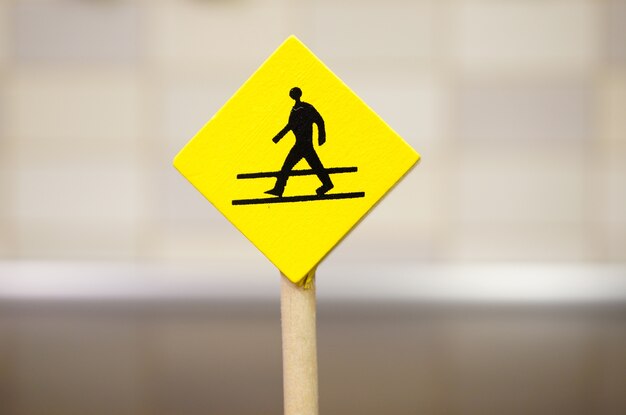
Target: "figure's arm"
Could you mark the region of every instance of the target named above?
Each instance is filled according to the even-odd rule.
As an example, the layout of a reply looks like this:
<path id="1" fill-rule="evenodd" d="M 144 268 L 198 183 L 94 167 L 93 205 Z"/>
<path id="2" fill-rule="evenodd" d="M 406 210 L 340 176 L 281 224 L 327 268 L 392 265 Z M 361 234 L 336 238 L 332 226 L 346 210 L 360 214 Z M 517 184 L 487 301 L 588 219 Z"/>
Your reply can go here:
<path id="1" fill-rule="evenodd" d="M 325 126 L 324 121 L 320 114 L 315 110 L 315 116 L 314 121 L 317 125 L 318 129 L 318 142 L 320 146 L 324 144 L 326 139 L 326 137 Z"/>
<path id="2" fill-rule="evenodd" d="M 289 123 L 271 140 L 275 143 L 278 143 L 290 130 L 291 128 L 289 124 Z"/>

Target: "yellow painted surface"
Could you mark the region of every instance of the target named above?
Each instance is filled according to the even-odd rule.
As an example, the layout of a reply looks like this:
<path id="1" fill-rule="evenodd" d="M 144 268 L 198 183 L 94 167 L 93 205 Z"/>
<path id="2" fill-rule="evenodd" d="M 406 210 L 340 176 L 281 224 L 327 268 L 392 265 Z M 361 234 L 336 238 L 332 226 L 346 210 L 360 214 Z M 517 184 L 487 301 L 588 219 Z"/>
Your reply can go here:
<path id="1" fill-rule="evenodd" d="M 381 198 L 419 159 L 419 155 L 294 36 L 286 40 L 197 134 L 187 144 L 175 158 L 174 165 L 190 182 L 293 282 L 301 281 Z M 263 193 L 274 186 L 276 177 L 237 179 L 238 174 L 279 171 L 295 142 L 294 132 L 288 132 L 277 144 L 271 140 L 287 123 L 295 101 L 288 94 L 293 87 L 301 88 L 303 102 L 313 105 L 323 118 L 326 132 L 326 142 L 319 146 L 317 125 L 313 130 L 314 148 L 325 168 L 356 167 L 356 172 L 330 174 L 334 187 L 325 197 L 364 192 L 364 197 L 287 202 L 290 197 L 307 196 L 314 198 L 321 183 L 315 174 L 290 176 L 283 194 L 284 202 L 273 196 Z M 311 169 L 306 161 L 302 159 L 293 170 Z M 255 204 L 237 205 L 232 202 L 240 200 L 256 200 Z"/>

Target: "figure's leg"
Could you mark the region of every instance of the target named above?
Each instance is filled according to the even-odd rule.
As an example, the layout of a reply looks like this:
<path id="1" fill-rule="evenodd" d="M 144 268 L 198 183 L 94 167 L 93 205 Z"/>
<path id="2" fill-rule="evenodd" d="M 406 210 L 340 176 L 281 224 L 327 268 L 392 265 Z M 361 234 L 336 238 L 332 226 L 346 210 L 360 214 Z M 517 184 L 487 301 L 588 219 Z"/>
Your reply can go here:
<path id="1" fill-rule="evenodd" d="M 293 168 L 302 158 L 302 153 L 300 149 L 295 146 L 290 150 L 287 156 L 285 161 L 278 175 L 274 188 L 267 191 L 264 193 L 271 194 L 277 196 L 282 196 L 285 187 L 290 173 Z"/>
<path id="2" fill-rule="evenodd" d="M 329 175 L 326 171 L 314 148 L 312 148 L 304 154 L 304 157 L 322 183 L 322 186 L 316 189 L 316 193 L 320 195 L 324 194 L 330 190 L 334 187 Z"/>

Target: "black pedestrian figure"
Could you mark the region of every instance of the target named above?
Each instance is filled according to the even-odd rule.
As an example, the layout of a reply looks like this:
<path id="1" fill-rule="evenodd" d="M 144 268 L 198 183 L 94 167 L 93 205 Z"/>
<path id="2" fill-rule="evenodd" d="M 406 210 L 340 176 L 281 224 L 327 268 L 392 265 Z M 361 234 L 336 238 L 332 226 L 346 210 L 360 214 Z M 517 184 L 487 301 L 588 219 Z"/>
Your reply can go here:
<path id="1" fill-rule="evenodd" d="M 280 172 L 278 173 L 275 187 L 265 192 L 265 193 L 281 197 L 292 169 L 301 159 L 305 159 L 322 183 L 322 186 L 316 190 L 316 195 L 322 195 L 326 193 L 334 187 L 328 173 L 322 164 L 313 146 L 313 124 L 316 124 L 318 129 L 318 141 L 320 146 L 324 144 L 325 140 L 325 129 L 324 122 L 321 116 L 311 104 L 301 101 L 302 92 L 300 88 L 295 87 L 290 90 L 289 95 L 295 102 L 289 117 L 288 123 L 273 139 L 273 143 L 278 143 L 289 131 L 293 132 L 296 138 L 295 144 L 288 154 Z"/>

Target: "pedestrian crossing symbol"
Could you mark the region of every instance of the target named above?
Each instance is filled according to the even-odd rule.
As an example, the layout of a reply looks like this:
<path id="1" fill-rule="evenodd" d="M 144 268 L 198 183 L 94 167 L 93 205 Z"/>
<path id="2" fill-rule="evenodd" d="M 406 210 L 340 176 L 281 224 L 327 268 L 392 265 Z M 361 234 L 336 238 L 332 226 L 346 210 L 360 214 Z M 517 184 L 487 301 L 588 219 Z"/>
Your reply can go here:
<path id="1" fill-rule="evenodd" d="M 302 281 L 330 251 L 421 157 L 293 35 L 281 45 L 180 152 L 174 160 L 174 166 L 284 274 L 295 283 Z"/>

